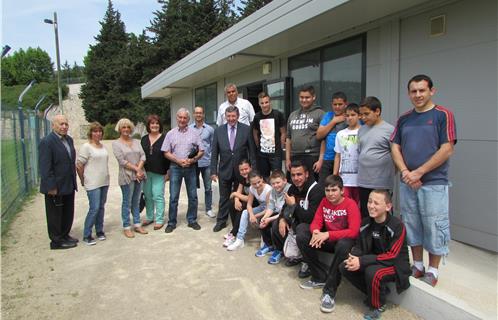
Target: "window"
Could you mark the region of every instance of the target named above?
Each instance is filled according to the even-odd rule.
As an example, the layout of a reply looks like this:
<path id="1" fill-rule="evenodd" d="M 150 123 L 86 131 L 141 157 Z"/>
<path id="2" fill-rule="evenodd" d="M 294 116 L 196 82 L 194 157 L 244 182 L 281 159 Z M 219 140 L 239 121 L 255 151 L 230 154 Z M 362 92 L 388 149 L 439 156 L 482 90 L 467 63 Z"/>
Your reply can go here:
<path id="1" fill-rule="evenodd" d="M 218 106 L 217 99 L 217 84 L 213 83 L 206 86 L 195 89 L 195 105 L 200 105 L 204 107 L 205 113 L 205 122 L 209 124 L 215 124 L 216 120 L 217 110 Z"/>
<path id="2" fill-rule="evenodd" d="M 338 91 L 342 91 L 348 96 L 348 101 L 358 103 L 365 94 L 365 35 L 345 40 L 319 49 L 296 56 L 289 59 L 289 74 L 293 79 L 292 110 L 299 108 L 299 103 L 297 97 L 299 88 L 305 85 L 311 85 L 315 87 L 316 95 L 316 104 L 321 106 L 325 111 L 329 111 L 332 94 Z"/>

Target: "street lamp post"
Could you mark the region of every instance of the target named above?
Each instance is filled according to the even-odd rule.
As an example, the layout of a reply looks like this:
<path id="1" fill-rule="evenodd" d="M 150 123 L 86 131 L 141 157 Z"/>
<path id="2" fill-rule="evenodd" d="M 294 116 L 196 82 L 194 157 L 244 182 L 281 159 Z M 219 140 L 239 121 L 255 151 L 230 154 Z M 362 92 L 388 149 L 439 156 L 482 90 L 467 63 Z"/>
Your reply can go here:
<path id="1" fill-rule="evenodd" d="M 61 76 L 60 59 L 59 48 L 58 31 L 57 14 L 58 13 L 54 12 L 54 19 L 52 20 L 48 19 L 44 19 L 44 22 L 49 24 L 53 24 L 55 33 L 56 51 L 57 70 L 58 92 L 58 97 L 61 114 L 63 114 L 62 94 L 61 81 Z"/>

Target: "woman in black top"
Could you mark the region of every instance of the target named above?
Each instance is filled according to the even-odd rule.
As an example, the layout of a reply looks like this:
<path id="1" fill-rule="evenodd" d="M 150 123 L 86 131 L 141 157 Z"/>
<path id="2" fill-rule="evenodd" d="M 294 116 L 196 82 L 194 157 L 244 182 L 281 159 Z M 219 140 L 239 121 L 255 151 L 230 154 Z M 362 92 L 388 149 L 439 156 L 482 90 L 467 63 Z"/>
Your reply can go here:
<path id="1" fill-rule="evenodd" d="M 161 149 L 165 136 L 162 132 L 163 128 L 159 116 L 155 115 L 148 115 L 146 122 L 146 127 L 148 134 L 141 139 L 141 145 L 146 155 L 146 159 L 144 167 L 146 171 L 147 177 L 144 188 L 145 201 L 146 207 L 146 217 L 141 224 L 144 226 L 151 224 L 155 221 L 154 230 L 158 230 L 162 228 L 164 224 L 164 213 L 165 203 L 164 190 L 165 182 L 168 178 L 167 173 L 170 165 L 169 161 L 165 158 Z"/>

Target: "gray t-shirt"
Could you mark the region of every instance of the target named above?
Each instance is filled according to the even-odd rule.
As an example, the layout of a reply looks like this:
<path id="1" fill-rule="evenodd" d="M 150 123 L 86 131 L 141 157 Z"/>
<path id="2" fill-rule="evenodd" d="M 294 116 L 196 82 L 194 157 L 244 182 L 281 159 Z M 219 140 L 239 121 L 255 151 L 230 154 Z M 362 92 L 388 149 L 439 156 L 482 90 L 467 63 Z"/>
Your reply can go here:
<path id="1" fill-rule="evenodd" d="M 359 141 L 358 186 L 371 189 L 388 189 L 392 190 L 394 182 L 394 166 L 391 154 L 390 141 L 390 137 L 394 129 L 392 125 L 384 121 L 372 127 L 364 125 L 359 129 L 358 136 Z"/>
<path id="2" fill-rule="evenodd" d="M 291 187 L 291 183 L 287 183 L 282 191 L 282 192 L 279 193 L 274 189 L 271 190 L 269 202 L 268 209 L 270 209 L 275 213 L 280 213 L 281 210 L 285 203 L 285 197 L 284 193 L 288 192 L 289 188 Z"/>
<path id="3" fill-rule="evenodd" d="M 316 137 L 316 132 L 320 124 L 324 111 L 318 106 L 313 106 L 306 110 L 299 109 L 291 113 L 288 119 L 287 130 L 287 138 L 291 139 L 291 156 L 300 155 L 312 155 L 314 156 L 319 155 L 321 143 Z"/>

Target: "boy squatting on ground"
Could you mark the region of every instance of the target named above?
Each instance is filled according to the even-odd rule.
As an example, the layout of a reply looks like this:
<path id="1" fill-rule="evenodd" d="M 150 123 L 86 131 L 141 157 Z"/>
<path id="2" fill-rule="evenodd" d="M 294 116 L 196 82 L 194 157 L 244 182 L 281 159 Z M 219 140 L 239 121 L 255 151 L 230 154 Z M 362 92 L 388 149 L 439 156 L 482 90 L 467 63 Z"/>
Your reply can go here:
<path id="1" fill-rule="evenodd" d="M 343 180 L 344 188 L 344 196 L 353 199 L 359 206 L 359 192 L 357 179 L 358 177 L 358 167 L 359 145 L 358 132 L 360 127 L 359 118 L 359 105 L 352 103 L 347 106 L 345 111 L 346 115 L 346 122 L 348 123 L 348 127 L 338 132 L 336 136 L 335 147 L 334 146 L 335 156 L 333 174 L 336 175 L 340 175 Z"/>
<path id="2" fill-rule="evenodd" d="M 297 226 L 301 223 L 311 223 L 317 208 L 324 195 L 323 189 L 319 186 L 309 172 L 308 168 L 301 161 L 297 160 L 291 163 L 290 173 L 292 181 L 292 184 L 285 196 L 285 205 L 280 215 L 272 223 L 271 233 L 272 243 L 275 249 L 268 261 L 269 264 L 278 264 L 282 257 L 282 251 L 291 227 L 295 231 Z M 287 263 L 292 261 L 288 260 L 285 266 L 292 266 L 297 263 Z"/>
<path id="3" fill-rule="evenodd" d="M 282 170 L 276 169 L 270 174 L 270 182 L 272 187 L 265 212 L 260 221 L 259 227 L 262 235 L 263 244 L 259 250 L 254 254 L 258 257 L 264 257 L 267 253 L 275 251 L 274 249 L 271 237 L 271 229 L 272 223 L 280 214 L 285 203 L 285 195 L 291 186 L 287 181 L 286 177 Z"/>
<path id="4" fill-rule="evenodd" d="M 308 264 L 311 275 L 311 279 L 300 284 L 300 287 L 304 289 L 323 288 L 323 292 L 320 309 L 324 312 L 332 312 L 335 307 L 335 300 L 336 292 L 341 280 L 341 275 L 339 271 L 339 266 L 347 257 L 358 235 L 361 217 L 356 201 L 343 196 L 343 182 L 340 176 L 330 175 L 324 180 L 325 196 L 320 203 L 311 224 L 302 223 L 297 228 L 297 244 L 303 256 L 303 260 Z M 319 261 L 318 250 L 334 254 L 330 267 Z"/>
<path id="5" fill-rule="evenodd" d="M 252 170 L 252 167 L 247 159 L 243 159 L 239 162 L 238 167 L 239 173 L 237 190 L 232 192 L 229 198 L 230 200 L 229 211 L 232 227 L 231 231 L 224 235 L 224 241 L 223 246 L 227 247 L 232 244 L 235 240 L 237 235 L 240 223 L 241 216 L 241 212 L 246 209 L 249 191 L 250 184 L 249 179 L 249 174 Z"/>
<path id="6" fill-rule="evenodd" d="M 249 180 L 251 185 L 249 188 L 249 193 L 247 203 L 247 208 L 242 213 L 240 220 L 239 228 L 237 233 L 236 240 L 226 248 L 229 251 L 234 251 L 240 248 L 243 248 L 245 244 L 244 241 L 249 223 L 254 226 L 259 226 L 258 218 L 259 220 L 264 214 L 269 196 L 272 189 L 264 180 L 261 174 L 254 170 L 249 173 Z M 253 203 L 255 199 L 258 201 L 259 205 L 253 208 Z"/>
<path id="7" fill-rule="evenodd" d="M 386 285 L 390 282 L 395 282 L 398 294 L 410 287 L 409 278 L 411 272 L 408 257 L 408 250 L 406 240 L 406 229 L 400 219 L 390 214 L 392 206 L 391 198 L 388 192 L 384 190 L 374 190 L 369 194 L 368 207 L 369 217 L 362 219 L 359 236 L 349 256 L 339 267 L 342 274 L 356 287 L 367 295 L 366 303 L 371 309 L 364 315 L 364 319 L 380 319 L 382 313 L 385 309 L 386 296 L 390 292 Z"/>

